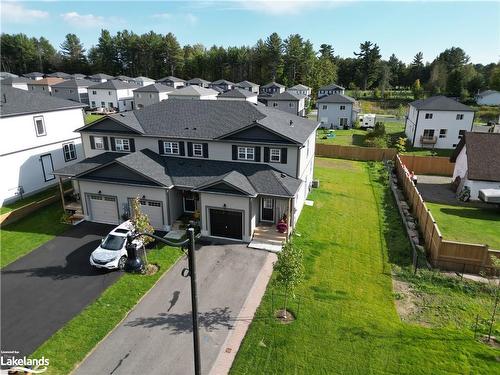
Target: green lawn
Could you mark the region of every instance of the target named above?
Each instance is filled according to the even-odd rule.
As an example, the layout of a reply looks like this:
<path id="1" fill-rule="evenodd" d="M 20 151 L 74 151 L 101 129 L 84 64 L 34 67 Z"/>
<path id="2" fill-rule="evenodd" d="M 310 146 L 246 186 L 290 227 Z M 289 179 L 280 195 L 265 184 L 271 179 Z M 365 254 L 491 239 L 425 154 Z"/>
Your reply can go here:
<path id="1" fill-rule="evenodd" d="M 435 156 L 450 157 L 452 154 L 454 150 L 452 149 L 437 149 L 421 148 L 417 148 L 411 147 L 406 150 L 406 151 L 402 153 L 407 155 L 426 156 Z"/>
<path id="2" fill-rule="evenodd" d="M 33 213 L 17 222 L 2 227 L 0 237 L 1 248 L 0 255 L 0 267 L 3 267 L 24 255 L 30 252 L 69 228 L 70 226 L 66 224 L 62 224 L 60 220 L 63 213 L 61 203 L 58 201 Z"/>
<path id="3" fill-rule="evenodd" d="M 179 249 L 164 247 L 149 252 L 148 257 L 149 262 L 159 265 L 161 269 L 156 274 L 149 276 L 126 274 L 110 287 L 94 302 L 86 308 L 43 344 L 32 354 L 33 359 L 44 356 L 50 360 L 49 370 L 45 374 L 51 375 L 56 374 L 60 375 L 70 373 L 101 340 L 116 326 L 137 303 L 140 299 L 156 282 L 181 256 Z"/>
<path id="4" fill-rule="evenodd" d="M 85 124 L 88 124 L 93 122 L 103 117 L 103 115 L 93 114 L 86 114 L 84 118 L 85 122 Z"/>
<path id="5" fill-rule="evenodd" d="M 0 214 L 3 214 L 24 206 L 34 202 L 37 202 L 56 194 L 59 195 L 59 187 L 60 186 L 56 185 L 38 193 L 16 201 L 10 204 L 7 204 L 1 207 L 0 208 Z M 64 184 L 64 189 L 68 189 L 71 187 L 71 183 L 69 182 Z"/>
<path id="6" fill-rule="evenodd" d="M 448 205 L 426 202 L 427 205 L 438 225 L 444 239 L 453 240 L 471 243 L 486 244 L 492 248 L 500 250 L 500 210 L 492 207 L 491 209 Z"/>
<path id="7" fill-rule="evenodd" d="M 279 304 L 272 292 L 276 283 L 271 282 L 232 367 L 231 374 L 472 374 L 491 374 L 500 372 L 498 358 L 500 352 L 474 340 L 467 315 L 463 320 L 466 328 L 457 329 L 444 324 L 429 327 L 402 322 L 395 309 L 391 273 L 391 268 L 409 269 L 409 247 L 392 199 L 387 190 L 379 164 L 370 167 L 366 163 L 317 158 L 315 174 L 321 183 L 321 188 L 313 190 L 309 198 L 314 201 L 314 207 L 305 206 L 296 231 L 302 235 L 293 241 L 304 250 L 306 279 L 295 293 L 301 298 L 300 313 L 296 302 L 292 302 L 292 309 L 299 317 L 294 323 L 283 325 L 270 317 L 273 303 L 276 310 Z M 445 297 L 451 289 L 445 284 L 430 283 Z M 462 298 L 477 306 L 482 306 L 474 294 L 463 294 Z M 449 313 L 460 314 L 463 305 L 448 307 Z M 434 319 L 440 321 L 440 310 L 433 309 Z M 486 317 L 488 309 L 477 307 Z"/>

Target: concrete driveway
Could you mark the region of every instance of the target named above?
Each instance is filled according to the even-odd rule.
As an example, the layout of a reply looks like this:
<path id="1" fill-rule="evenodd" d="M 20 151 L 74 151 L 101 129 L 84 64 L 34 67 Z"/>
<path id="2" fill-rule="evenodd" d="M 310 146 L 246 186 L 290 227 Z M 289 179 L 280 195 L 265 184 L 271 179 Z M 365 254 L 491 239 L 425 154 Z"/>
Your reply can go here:
<path id="1" fill-rule="evenodd" d="M 84 222 L 72 228 L 1 270 L 1 351 L 19 351 L 18 357 L 30 354 L 40 345 L 75 316 L 121 276 L 121 272 L 100 271 L 92 268 L 89 263 L 89 255 L 98 245 L 101 238 L 111 230 L 114 226 Z"/>
<path id="2" fill-rule="evenodd" d="M 193 359 L 190 284 L 190 280 L 180 275 L 182 269 L 188 265 L 185 257 L 172 268 L 131 312 L 121 324 L 103 341 L 94 350 L 74 373 L 79 375 L 102 374 L 118 375 L 123 374 L 194 374 Z M 246 245 L 205 246 L 197 251 L 197 259 L 202 365 L 202 374 L 208 374 L 221 352 L 225 350 L 229 333 L 239 324 L 238 320 L 244 319 L 240 314 L 258 278 L 265 264 L 269 264 L 271 254 L 257 250 L 247 248 Z M 237 347 L 232 346 L 233 351 L 237 352 Z M 256 308 L 260 300 L 254 302 Z"/>

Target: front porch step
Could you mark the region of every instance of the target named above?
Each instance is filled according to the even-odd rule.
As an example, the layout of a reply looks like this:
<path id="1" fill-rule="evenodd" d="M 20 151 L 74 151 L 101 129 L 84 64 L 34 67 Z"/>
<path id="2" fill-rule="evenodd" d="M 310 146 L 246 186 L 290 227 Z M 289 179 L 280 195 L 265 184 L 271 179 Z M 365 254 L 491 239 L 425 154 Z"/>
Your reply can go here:
<path id="1" fill-rule="evenodd" d="M 257 240 L 252 240 L 248 246 L 250 248 L 262 250 L 264 250 L 276 253 L 281 251 L 283 245 L 279 244 L 273 244 L 266 242 L 261 242 Z"/>
<path id="2" fill-rule="evenodd" d="M 275 244 L 282 244 L 280 243 L 286 242 L 286 237 L 277 237 L 269 235 L 255 234 L 254 233 L 253 239 L 262 242 L 267 242 Z"/>

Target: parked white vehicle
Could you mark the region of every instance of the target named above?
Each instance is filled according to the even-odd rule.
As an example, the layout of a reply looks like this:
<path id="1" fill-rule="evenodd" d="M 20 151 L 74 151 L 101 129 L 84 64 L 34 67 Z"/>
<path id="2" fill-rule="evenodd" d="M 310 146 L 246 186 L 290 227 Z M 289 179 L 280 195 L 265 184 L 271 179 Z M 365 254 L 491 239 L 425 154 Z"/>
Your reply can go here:
<path id="1" fill-rule="evenodd" d="M 134 227 L 130 220 L 121 224 L 115 228 L 102 240 L 100 245 L 92 253 L 90 257 L 90 264 L 95 267 L 99 268 L 114 269 L 123 269 L 127 259 L 127 253 L 126 249 L 127 237 L 129 233 L 133 233 Z M 138 240 L 134 240 L 134 242 L 139 248 L 143 243 Z"/>
<path id="2" fill-rule="evenodd" d="M 358 116 L 359 124 L 360 128 L 374 128 L 376 121 L 376 115 L 374 114 L 361 114 Z"/>

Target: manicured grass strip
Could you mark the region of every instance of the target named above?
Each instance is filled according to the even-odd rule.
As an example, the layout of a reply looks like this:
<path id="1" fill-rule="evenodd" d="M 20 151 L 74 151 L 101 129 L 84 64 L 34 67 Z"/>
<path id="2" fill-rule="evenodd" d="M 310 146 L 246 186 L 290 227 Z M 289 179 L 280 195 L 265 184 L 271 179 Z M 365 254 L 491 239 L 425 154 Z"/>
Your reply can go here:
<path id="1" fill-rule="evenodd" d="M 492 248 L 500 250 L 500 210 L 494 207 L 490 208 L 479 208 L 447 205 L 427 202 L 427 205 L 440 229 L 444 239 L 460 241 L 469 243 L 486 244 Z"/>
<path id="2" fill-rule="evenodd" d="M 59 195 L 59 186 L 57 185 L 38 193 L 33 195 L 9 204 L 0 207 L 0 214 L 3 214 L 24 206 L 34 202 L 40 201 L 56 194 Z M 65 189 L 71 188 L 71 183 L 63 185 Z"/>
<path id="3" fill-rule="evenodd" d="M 107 289 L 100 297 L 86 308 L 43 344 L 32 354 L 33 359 L 44 356 L 50 360 L 50 365 L 46 374 L 51 375 L 55 374 L 60 375 L 70 373 L 85 357 L 126 315 L 136 304 L 139 300 L 176 261 L 183 254 L 177 249 L 165 247 L 148 252 L 148 262 L 160 265 L 160 270 L 156 274 L 149 276 L 125 274 L 114 284 Z"/>
<path id="4" fill-rule="evenodd" d="M 3 267 L 35 249 L 71 227 L 70 225 L 61 223 L 60 220 L 63 213 L 61 203 L 58 201 L 45 207 L 14 223 L 2 227 L 0 234 L 0 242 L 1 246 L 0 253 L 0 267 Z"/>
<path id="5" fill-rule="evenodd" d="M 88 124 L 93 122 L 97 120 L 102 118 L 105 115 L 91 114 L 86 114 L 84 118 L 85 124 Z"/>
<path id="6" fill-rule="evenodd" d="M 317 158 L 314 177 L 320 179 L 320 189 L 313 189 L 308 199 L 314 200 L 314 206 L 304 206 L 297 228 L 301 236 L 293 240 L 304 250 L 306 279 L 296 292 L 301 299 L 298 319 L 290 324 L 283 325 L 270 317 L 272 310 L 281 307 L 275 283 L 271 282 L 232 367 L 231 374 L 428 374 L 499 373 L 500 364 L 496 359 L 499 352 L 473 340 L 471 330 L 460 330 L 448 328 L 429 328 L 401 322 L 395 309 L 391 273 L 391 262 L 407 267 L 409 253 L 400 221 L 396 220 L 394 202 L 388 195 L 380 163 L 370 166 L 365 163 Z M 290 303 L 293 312 L 298 313 L 297 300 Z"/>

